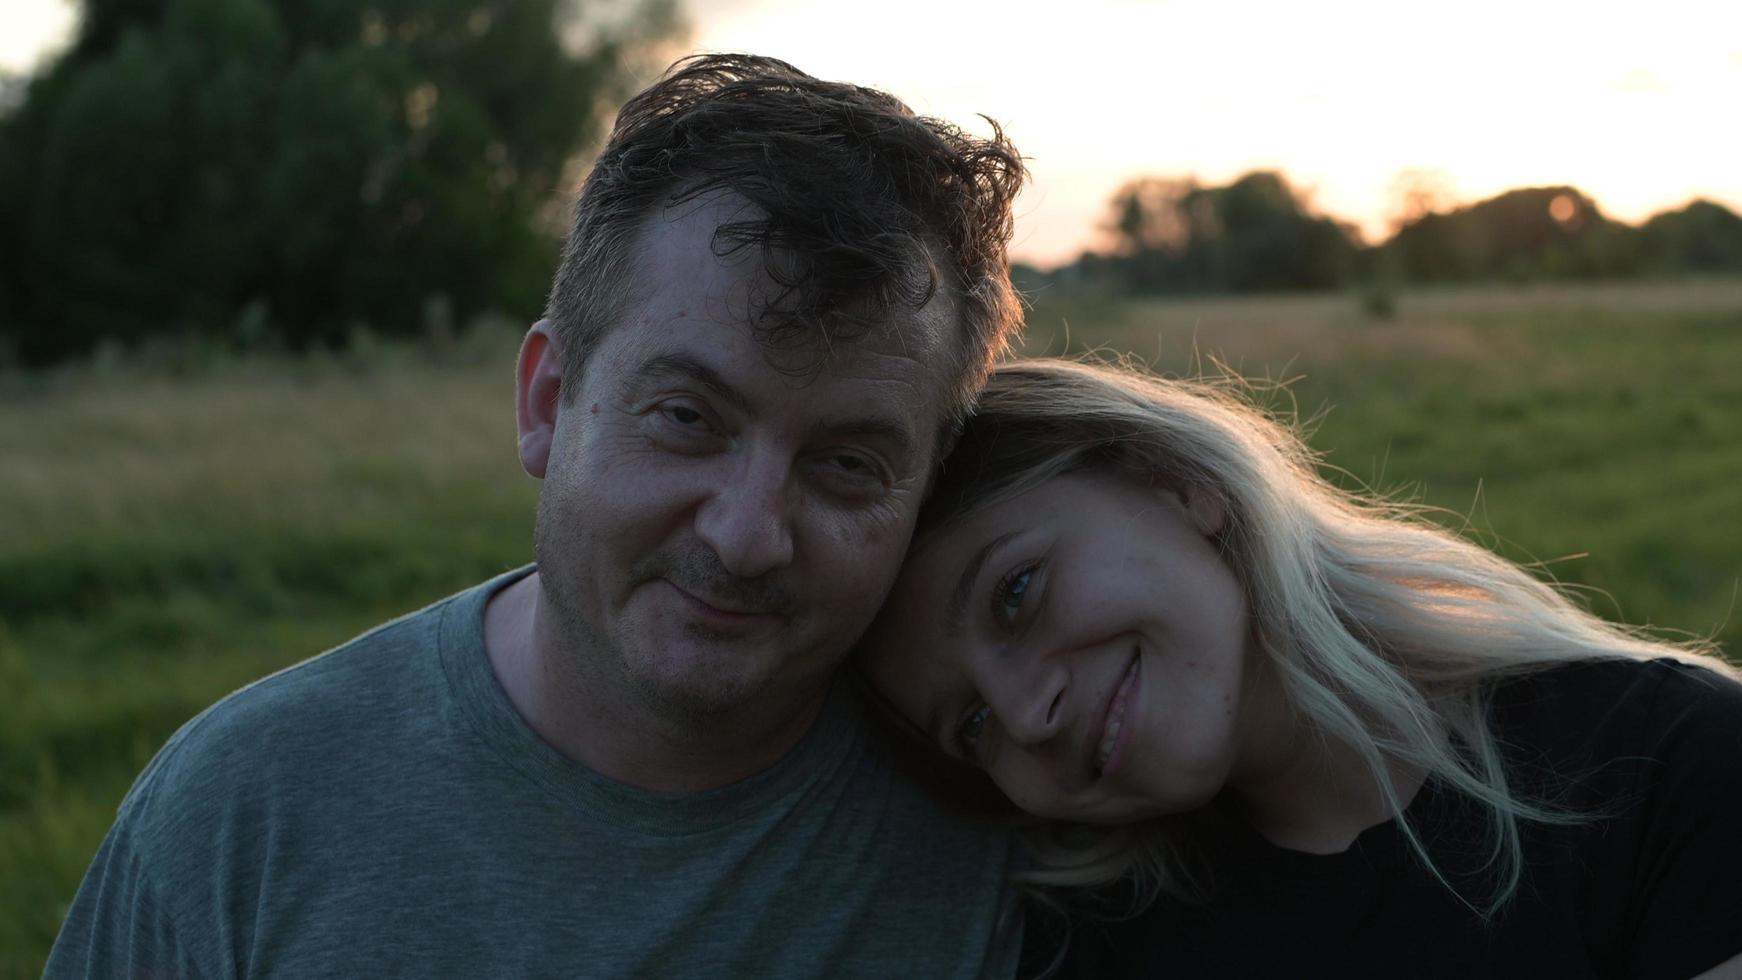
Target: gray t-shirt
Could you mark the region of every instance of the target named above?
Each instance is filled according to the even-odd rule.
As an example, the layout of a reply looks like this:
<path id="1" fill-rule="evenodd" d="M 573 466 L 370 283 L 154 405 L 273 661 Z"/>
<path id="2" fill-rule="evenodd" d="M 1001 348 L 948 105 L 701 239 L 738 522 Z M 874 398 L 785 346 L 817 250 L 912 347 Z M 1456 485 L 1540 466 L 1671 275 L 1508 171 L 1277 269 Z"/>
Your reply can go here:
<path id="1" fill-rule="evenodd" d="M 48 977 L 103 976 L 827 976 L 1011 977 L 1021 926 L 1003 879 L 1015 852 L 1010 837 L 949 818 L 895 772 L 851 691 L 839 684 L 811 733 L 775 766 L 739 783 L 700 794 L 650 794 L 604 778 L 555 752 L 521 720 L 497 682 L 484 652 L 482 617 L 488 595 L 529 571 L 524 568 L 450 598 L 232 694 L 185 725 L 138 777 L 77 895 L 47 966 Z"/>

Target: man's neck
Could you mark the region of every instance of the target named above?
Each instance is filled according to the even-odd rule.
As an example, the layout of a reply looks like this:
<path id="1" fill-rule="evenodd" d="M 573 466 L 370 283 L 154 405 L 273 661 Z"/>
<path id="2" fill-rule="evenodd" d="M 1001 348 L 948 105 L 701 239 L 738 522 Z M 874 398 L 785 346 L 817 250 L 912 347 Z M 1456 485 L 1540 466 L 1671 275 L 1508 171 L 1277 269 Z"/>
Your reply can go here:
<path id="1" fill-rule="evenodd" d="M 515 709 L 537 735 L 565 756 L 613 780 L 652 792 L 700 792 L 736 782 L 772 766 L 803 739 L 815 722 L 828 692 L 821 689 L 795 712 L 787 701 L 777 713 L 757 703 L 700 723 L 693 718 L 673 719 L 649 708 L 637 692 L 619 689 L 558 628 L 544 596 L 537 571 L 495 594 L 486 606 L 484 631 L 490 666 Z"/>

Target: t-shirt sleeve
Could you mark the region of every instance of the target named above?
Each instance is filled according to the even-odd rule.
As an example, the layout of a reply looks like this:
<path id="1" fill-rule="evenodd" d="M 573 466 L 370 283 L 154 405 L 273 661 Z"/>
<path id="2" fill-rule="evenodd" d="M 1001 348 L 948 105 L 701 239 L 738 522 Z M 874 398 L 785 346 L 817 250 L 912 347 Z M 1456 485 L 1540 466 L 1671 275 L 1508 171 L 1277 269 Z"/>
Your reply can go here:
<path id="1" fill-rule="evenodd" d="M 206 975 L 190 958 L 177 938 L 176 930 L 132 845 L 126 810 L 105 838 L 72 903 L 50 955 L 44 975 L 49 979 L 94 977 L 198 977 Z"/>
<path id="2" fill-rule="evenodd" d="M 1742 952 L 1742 768 L 1742 685 L 1697 668 L 1665 664 L 1669 672 L 1657 690 L 1651 711 L 1662 735 L 1649 757 L 1646 824 L 1630 891 L 1635 902 L 1633 956 L 1627 976 L 1641 980 L 1686 980 Z"/>

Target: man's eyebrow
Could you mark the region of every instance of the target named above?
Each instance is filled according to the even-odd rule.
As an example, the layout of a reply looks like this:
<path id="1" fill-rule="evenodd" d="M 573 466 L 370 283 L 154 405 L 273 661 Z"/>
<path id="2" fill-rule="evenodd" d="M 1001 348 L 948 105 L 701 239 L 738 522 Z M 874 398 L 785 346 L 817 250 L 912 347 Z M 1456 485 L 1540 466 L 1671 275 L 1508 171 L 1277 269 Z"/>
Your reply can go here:
<path id="1" fill-rule="evenodd" d="M 741 411 L 749 411 L 749 400 L 743 393 L 733 386 L 714 368 L 688 354 L 674 352 L 654 356 L 639 366 L 629 377 L 638 382 L 658 377 L 676 377 L 689 379 L 708 389 Z"/>
<path id="2" fill-rule="evenodd" d="M 948 600 L 944 624 L 946 637 L 954 637 L 961 633 L 962 621 L 970 591 L 986 561 L 998 548 L 1018 534 L 1020 530 L 1012 530 L 990 540 L 971 556 Z"/>
<path id="3" fill-rule="evenodd" d="M 873 439 L 885 441 L 893 445 L 899 455 L 912 456 L 916 446 L 916 437 L 910 426 L 897 417 L 881 415 L 866 415 L 832 423 L 826 423 L 819 426 L 819 434 Z"/>

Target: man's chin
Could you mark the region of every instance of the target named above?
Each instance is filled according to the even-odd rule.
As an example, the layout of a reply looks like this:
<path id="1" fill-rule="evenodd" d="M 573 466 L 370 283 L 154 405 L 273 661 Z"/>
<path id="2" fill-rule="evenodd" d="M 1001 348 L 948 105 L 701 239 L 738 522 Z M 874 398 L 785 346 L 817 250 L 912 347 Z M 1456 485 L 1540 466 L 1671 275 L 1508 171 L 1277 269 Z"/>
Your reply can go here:
<path id="1" fill-rule="evenodd" d="M 670 720 L 695 723 L 724 722 L 738 715 L 766 710 L 768 706 L 768 685 L 765 678 L 741 675 L 723 676 L 718 674 L 681 676 L 654 675 L 637 676 L 636 686 L 650 710 Z"/>
<path id="2" fill-rule="evenodd" d="M 774 717 L 800 708 L 828 686 L 829 671 L 807 670 L 799 656 L 788 656 L 752 644 L 703 642 L 690 630 L 683 638 L 660 645 L 641 658 L 630 657 L 626 663 L 635 684 L 649 703 L 668 715 L 674 713 L 684 717 L 718 718 L 747 710 Z"/>

